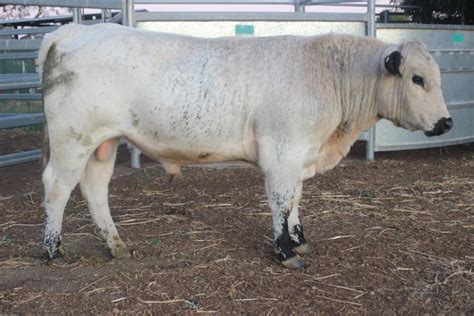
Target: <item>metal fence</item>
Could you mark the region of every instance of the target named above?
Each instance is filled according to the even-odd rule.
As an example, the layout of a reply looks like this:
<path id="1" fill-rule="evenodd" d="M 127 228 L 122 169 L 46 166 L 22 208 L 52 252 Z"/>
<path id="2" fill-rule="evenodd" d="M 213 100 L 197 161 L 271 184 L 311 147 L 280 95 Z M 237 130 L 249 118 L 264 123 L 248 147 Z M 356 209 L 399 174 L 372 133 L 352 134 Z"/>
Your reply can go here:
<path id="1" fill-rule="evenodd" d="M 358 0 L 237 0 L 230 1 L 218 0 L 181 0 L 177 1 L 155 0 L 135 0 L 135 4 L 258 4 L 266 5 L 283 4 L 293 7 L 294 12 L 261 12 L 257 13 L 245 12 L 134 12 L 134 0 L 0 0 L 0 3 L 73 7 L 73 16 L 42 19 L 16 21 L 16 23 L 38 23 L 50 25 L 25 29 L 0 29 L 0 38 L 7 36 L 30 36 L 29 40 L 7 39 L 0 39 L 0 60 L 16 60 L 24 63 L 35 59 L 41 40 L 33 38 L 38 34 L 50 32 L 59 27 L 51 24 L 78 23 L 99 23 L 110 19 L 110 11 L 105 9 L 119 9 L 123 12 L 112 19 L 130 27 L 208 37 L 240 35 L 263 36 L 285 34 L 311 35 L 329 32 L 346 33 L 357 35 L 376 36 L 375 11 L 375 0 L 362 1 Z M 450 111 L 456 123 L 453 131 L 437 139 L 427 138 L 418 133 L 411 133 L 394 127 L 391 123 L 382 121 L 373 128 L 362 134 L 358 139 L 367 141 L 366 159 L 374 159 L 374 151 L 380 151 L 430 147 L 474 141 L 474 97 L 472 88 L 474 77 L 472 73 L 474 65 L 474 28 L 454 26 L 431 26 L 378 24 L 378 37 L 385 41 L 397 43 L 409 39 L 419 39 L 426 43 L 442 68 L 443 90 Z M 0 74 L 0 100 L 42 100 L 39 89 L 39 78 L 37 74 L 24 71 L 20 74 Z M 0 128 L 9 128 L 41 123 L 43 119 L 41 113 L 16 115 L 0 113 Z M 364 7 L 365 13 L 342 12 L 336 13 L 322 13 L 306 12 L 305 7 L 322 4 Z M 0 166 L 38 159 L 41 151 L 36 151 L 0 156 Z M 102 15 L 93 19 L 83 19 L 79 7 L 103 9 Z M 132 150 L 132 167 L 139 167 L 140 161 L 138 150 Z M 29 93 L 17 93 L 20 89 L 34 89 Z M 5 21 L 0 23 L 0 27 L 10 22 Z"/>
<path id="2" fill-rule="evenodd" d="M 36 73 L 35 60 L 38 56 L 38 50 L 41 44 L 42 36 L 55 30 L 61 25 L 70 23 L 76 20 L 86 24 L 93 24 L 102 22 L 111 16 L 108 11 L 103 11 L 102 14 L 85 14 L 84 19 L 73 16 L 61 16 L 31 19 L 25 19 L 10 21 L 0 21 L 0 102 L 13 100 L 20 101 L 37 101 L 42 102 L 42 95 L 39 75 Z M 0 112 L 0 129 L 7 129 L 35 125 L 43 123 L 44 119 L 43 113 L 10 113 Z M 24 152 L 0 155 L 0 167 L 37 160 L 41 158 L 41 149 L 37 149 Z"/>

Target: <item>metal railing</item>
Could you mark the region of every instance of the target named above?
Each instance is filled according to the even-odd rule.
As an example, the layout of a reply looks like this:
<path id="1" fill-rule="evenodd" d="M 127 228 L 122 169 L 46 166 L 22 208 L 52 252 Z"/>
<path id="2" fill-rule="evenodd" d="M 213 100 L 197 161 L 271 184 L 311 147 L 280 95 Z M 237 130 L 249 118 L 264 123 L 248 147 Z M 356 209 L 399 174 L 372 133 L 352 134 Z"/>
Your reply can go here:
<path id="1" fill-rule="evenodd" d="M 24 64 L 37 58 L 42 39 L 36 38 L 57 29 L 60 25 L 72 22 L 74 18 L 70 16 L 58 16 L 54 17 L 31 19 L 24 19 L 13 21 L 4 20 L 0 22 L 0 61 L 16 61 L 21 63 L 23 68 L 21 72 L 5 73 L 0 74 L 0 101 L 42 101 L 41 85 L 39 75 L 25 69 Z M 0 129 L 8 129 L 28 126 L 42 124 L 44 120 L 44 113 L 0 113 Z M 3 155 L 0 155 L 0 167 L 38 160 L 41 156 L 41 149 L 35 149 L 27 151 Z M 89 14 L 84 22 L 88 24 L 96 23 L 100 20 L 94 20 L 90 17 L 96 17 L 96 14 Z M 33 25 L 35 24 L 46 24 L 51 26 L 32 27 L 24 28 L 16 28 L 22 25 Z M 24 1 L 20 4 L 30 4 L 30 1 Z M 9 4 L 15 4 L 15 1 L 8 1 Z M 28 93 L 22 93 L 21 90 L 28 90 Z M 23 37 L 34 37 L 27 39 L 23 39 Z M 9 26 L 14 28 L 3 28 Z"/>
<path id="2" fill-rule="evenodd" d="M 234 0 L 230 1 L 220 0 L 180 0 L 176 1 L 166 0 L 26 0 L 0 0 L 0 4 L 68 7 L 73 9 L 73 16 L 35 19 L 24 19 L 18 22 L 28 23 L 37 21 L 60 24 L 72 22 L 77 23 L 91 23 L 83 20 L 82 8 L 94 8 L 103 10 L 100 20 L 92 23 L 104 21 L 110 16 L 110 9 L 121 10 L 122 24 L 134 27 L 135 21 L 154 20 L 204 20 L 222 21 L 243 20 L 290 21 L 358 21 L 366 24 L 366 35 L 375 37 L 376 33 L 375 20 L 375 0 Z M 168 12 L 134 12 L 134 4 L 192 4 L 207 5 L 211 4 L 228 5 L 242 4 L 247 5 L 286 5 L 294 7 L 294 13 L 281 13 L 275 12 L 269 13 L 249 14 L 229 12 L 210 13 Z M 42 100 L 41 94 L 37 91 L 27 94 L 4 92 L 22 89 L 36 89 L 40 87 L 38 74 L 0 74 L 0 85 L 0 100 Z M 0 60 L 24 60 L 37 58 L 37 51 L 41 43 L 40 39 L 19 40 L 7 39 L 0 39 L 0 50 L 5 53 L 0 55 Z M 42 123 L 43 119 L 42 114 L 37 113 L 28 115 L 20 114 L 16 115 L 6 114 L 0 114 L 0 128 L 10 128 Z M 306 6 L 329 5 L 366 7 L 366 13 L 305 13 Z M 7 36 L 39 35 L 53 31 L 59 26 L 51 25 L 36 28 L 20 29 L 0 29 L 0 38 Z M 22 153 L 0 156 L 0 167 L 7 165 L 30 160 L 38 159 L 38 150 L 31 151 L 31 157 L 26 153 Z M 366 159 L 374 159 L 375 129 L 370 129 L 363 139 L 367 140 Z M 132 167 L 140 167 L 139 150 L 132 150 Z M 0 27 L 13 22 L 9 21 L 1 21 Z"/>

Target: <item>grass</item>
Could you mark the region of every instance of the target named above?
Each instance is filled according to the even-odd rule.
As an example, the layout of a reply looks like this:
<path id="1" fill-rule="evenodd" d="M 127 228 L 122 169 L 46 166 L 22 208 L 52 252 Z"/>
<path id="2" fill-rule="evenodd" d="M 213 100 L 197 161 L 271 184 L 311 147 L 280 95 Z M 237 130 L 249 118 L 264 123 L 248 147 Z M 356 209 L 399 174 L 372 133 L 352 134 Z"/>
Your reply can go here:
<path id="1" fill-rule="evenodd" d="M 131 175 L 133 178 L 141 182 L 146 183 L 150 183 L 157 179 L 158 178 L 166 175 L 166 173 L 163 169 L 159 168 L 151 168 L 147 169 L 139 170 Z"/>
<path id="2" fill-rule="evenodd" d="M 155 246 L 159 246 L 161 243 L 162 242 L 161 239 L 157 238 L 156 238 L 152 240 L 151 243 L 151 244 Z"/>
<path id="3" fill-rule="evenodd" d="M 22 127 L 20 129 L 27 133 L 29 133 L 33 134 L 38 133 L 43 131 L 43 124 L 38 124 L 34 125 Z"/>
<path id="4" fill-rule="evenodd" d="M 2 243 L 5 243 L 10 245 L 14 244 L 14 239 L 9 235 L 3 235 L 2 239 Z"/>

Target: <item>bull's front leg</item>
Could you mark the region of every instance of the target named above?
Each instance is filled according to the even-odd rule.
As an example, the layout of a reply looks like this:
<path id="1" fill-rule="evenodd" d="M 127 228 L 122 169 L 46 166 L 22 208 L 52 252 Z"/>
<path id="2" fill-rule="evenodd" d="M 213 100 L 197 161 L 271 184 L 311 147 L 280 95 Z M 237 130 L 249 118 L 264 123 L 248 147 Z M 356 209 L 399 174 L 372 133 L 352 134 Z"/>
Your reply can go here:
<path id="1" fill-rule="evenodd" d="M 308 151 L 310 146 L 300 143 L 296 140 L 292 139 L 291 141 L 283 142 L 278 141 L 281 137 L 266 137 L 259 140 L 259 164 L 265 175 L 265 187 L 270 207 L 272 209 L 273 227 L 273 246 L 277 257 L 284 266 L 291 269 L 298 269 L 303 268 L 304 264 L 303 260 L 296 255 L 295 250 L 299 251 L 306 242 L 303 235 L 302 227 L 298 218 L 298 206 L 301 195 L 304 165 Z"/>
<path id="2" fill-rule="evenodd" d="M 265 175 L 265 186 L 268 199 L 272 211 L 273 227 L 273 246 L 277 257 L 284 266 L 294 269 L 302 268 L 304 264 L 303 260 L 296 255 L 294 248 L 298 249 L 305 241 L 302 232 L 301 226 L 298 218 L 298 214 L 297 210 L 301 192 L 302 185 L 301 176 L 308 147 L 302 145 L 298 146 L 294 143 L 281 143 L 275 142 L 272 138 L 268 138 L 259 143 L 259 163 Z"/>
<path id="3" fill-rule="evenodd" d="M 303 226 L 300 220 L 299 215 L 299 206 L 302 194 L 303 181 L 313 177 L 317 173 L 314 165 L 303 170 L 300 175 L 299 180 L 297 184 L 295 197 L 293 207 L 290 214 L 288 218 L 288 227 L 291 240 L 293 244 L 293 248 L 296 253 L 300 255 L 304 255 L 310 253 L 311 249 L 304 235 L 303 230 Z"/>
<path id="4" fill-rule="evenodd" d="M 298 269 L 304 267 L 304 262 L 298 257 L 294 251 L 295 244 L 290 234 L 289 225 L 289 220 L 294 221 L 289 216 L 297 201 L 298 187 L 298 175 L 294 176 L 286 174 L 284 172 L 276 170 L 270 173 L 266 173 L 266 190 L 270 206 L 272 210 L 273 228 L 273 247 L 279 261 L 286 267 L 293 269 Z"/>
<path id="5" fill-rule="evenodd" d="M 292 246 L 295 252 L 300 255 L 304 255 L 310 253 L 310 248 L 307 242 L 303 232 L 303 226 L 300 220 L 299 215 L 299 205 L 302 193 L 302 181 L 298 181 L 294 200 L 293 205 L 291 212 L 288 217 L 288 229 L 290 238 L 292 242 Z"/>

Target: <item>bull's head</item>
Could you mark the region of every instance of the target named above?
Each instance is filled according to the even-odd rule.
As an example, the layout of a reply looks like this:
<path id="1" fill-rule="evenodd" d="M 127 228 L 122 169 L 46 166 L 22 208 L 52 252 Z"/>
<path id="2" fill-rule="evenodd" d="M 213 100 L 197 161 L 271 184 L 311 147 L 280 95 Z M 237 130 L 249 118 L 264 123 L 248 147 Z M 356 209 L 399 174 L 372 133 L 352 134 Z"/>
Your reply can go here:
<path id="1" fill-rule="evenodd" d="M 429 53 L 425 45 L 417 41 L 402 44 L 398 47 L 392 47 L 384 53 L 381 65 L 383 72 L 377 91 L 378 111 L 379 116 L 390 120 L 396 125 L 411 130 L 423 130 L 426 136 L 441 135 L 449 131 L 453 125 L 451 117 L 447 110 L 441 89 L 441 80 L 439 67 Z"/>

